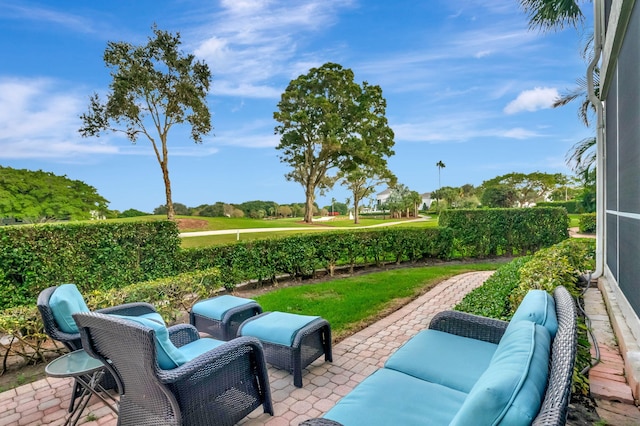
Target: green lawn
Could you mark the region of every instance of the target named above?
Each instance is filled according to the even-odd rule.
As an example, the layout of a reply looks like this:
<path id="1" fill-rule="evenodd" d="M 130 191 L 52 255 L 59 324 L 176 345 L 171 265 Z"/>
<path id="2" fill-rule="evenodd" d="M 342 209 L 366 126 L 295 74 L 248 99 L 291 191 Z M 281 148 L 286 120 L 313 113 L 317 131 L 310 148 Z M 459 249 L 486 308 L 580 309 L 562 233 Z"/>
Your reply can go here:
<path id="1" fill-rule="evenodd" d="M 443 280 L 462 273 L 471 271 L 494 270 L 498 267 L 498 263 L 476 263 L 472 264 L 439 266 L 399 269 L 346 278 L 342 278 L 316 284 L 283 288 L 253 298 L 267 311 L 277 311 L 308 315 L 320 315 L 330 323 L 334 339 L 340 340 L 405 304 Z"/>

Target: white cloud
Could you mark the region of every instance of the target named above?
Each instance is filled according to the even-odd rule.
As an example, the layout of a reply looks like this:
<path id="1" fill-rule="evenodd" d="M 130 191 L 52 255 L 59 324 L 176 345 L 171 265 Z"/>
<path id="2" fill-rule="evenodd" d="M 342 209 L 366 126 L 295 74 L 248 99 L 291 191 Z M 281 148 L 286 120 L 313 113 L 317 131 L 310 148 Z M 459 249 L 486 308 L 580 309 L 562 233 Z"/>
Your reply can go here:
<path id="1" fill-rule="evenodd" d="M 531 112 L 551 107 L 554 101 L 559 95 L 557 88 L 537 87 L 531 90 L 526 90 L 520 93 L 515 100 L 511 101 L 504 109 L 505 114 L 514 114 L 523 111 L 527 111 Z"/>

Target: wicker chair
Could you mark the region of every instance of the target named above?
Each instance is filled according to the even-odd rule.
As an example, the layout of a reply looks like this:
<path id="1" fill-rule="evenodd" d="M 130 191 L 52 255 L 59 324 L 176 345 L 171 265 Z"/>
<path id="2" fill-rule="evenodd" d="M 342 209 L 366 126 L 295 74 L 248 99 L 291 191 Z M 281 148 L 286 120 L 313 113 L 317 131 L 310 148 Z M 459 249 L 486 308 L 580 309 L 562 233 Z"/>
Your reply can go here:
<path id="1" fill-rule="evenodd" d="M 82 348 L 80 333 L 70 333 L 62 330 L 55 319 L 50 303 L 51 296 L 59 287 L 53 286 L 42 291 L 39 295 L 37 301 L 37 306 L 42 318 L 45 332 L 50 338 L 60 342 L 70 351 L 74 351 Z M 130 303 L 102 309 L 95 311 L 107 314 L 112 314 L 136 316 L 148 314 L 156 312 L 154 306 L 148 303 L 140 302 L 135 303 Z M 69 407 L 69 412 L 72 412 L 77 397 L 81 396 L 82 390 L 81 385 L 76 381 L 72 391 L 72 395 Z M 106 389 L 114 389 L 116 385 L 115 380 L 109 373 L 103 376 L 100 385 Z"/>
<path id="2" fill-rule="evenodd" d="M 158 364 L 154 330 L 124 319 L 98 313 L 78 313 L 73 316 L 80 329 L 84 349 L 91 355 L 101 360 L 117 380 L 120 393 L 118 425 L 233 425 L 262 404 L 265 412 L 274 415 L 266 365 L 261 344 L 256 338 L 242 337 L 222 344 L 171 370 L 162 370 Z M 197 329 L 187 323 L 168 327 L 170 341 L 178 348 L 200 339 Z"/>

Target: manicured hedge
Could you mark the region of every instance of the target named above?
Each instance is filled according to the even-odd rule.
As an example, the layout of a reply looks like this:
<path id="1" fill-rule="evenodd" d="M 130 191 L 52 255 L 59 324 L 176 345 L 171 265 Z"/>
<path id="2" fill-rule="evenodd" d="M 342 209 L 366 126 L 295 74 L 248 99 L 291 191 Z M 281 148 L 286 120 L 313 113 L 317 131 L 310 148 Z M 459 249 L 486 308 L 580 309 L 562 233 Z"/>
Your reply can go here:
<path id="1" fill-rule="evenodd" d="M 568 232 L 569 219 L 565 208 L 514 208 L 508 209 L 445 210 L 440 213 L 439 226 L 451 228 L 454 233 L 454 246 L 460 256 L 478 258 L 503 255 L 522 255 L 531 254 L 542 248 L 551 246 L 569 237 Z"/>
<path id="2" fill-rule="evenodd" d="M 538 202 L 535 207 L 564 207 L 570 215 L 571 214 L 582 213 L 584 210 L 581 202 L 574 200 L 569 201 L 565 201 L 543 202 Z"/>
<path id="3" fill-rule="evenodd" d="M 287 276 L 296 279 L 311 275 L 317 270 L 326 269 L 331 275 L 337 266 L 348 266 L 353 269 L 356 265 L 369 264 L 381 265 L 390 262 L 416 261 L 429 258 L 446 259 L 451 258 L 453 239 L 453 232 L 445 228 L 389 228 L 375 231 L 347 231 L 307 234 L 275 239 L 257 240 L 226 245 L 182 250 L 179 254 L 178 264 L 183 271 L 187 268 L 198 269 L 216 267 L 221 271 L 221 278 L 227 288 L 232 288 L 239 283 L 251 280 L 262 282 L 275 282 L 278 276 Z"/>
<path id="4" fill-rule="evenodd" d="M 587 213 L 580 215 L 579 221 L 579 231 L 582 233 L 596 233 L 596 213 Z"/>
<path id="5" fill-rule="evenodd" d="M 45 225 L 0 228 L 0 310 L 10 307 L 33 304 L 41 290 L 50 286 L 67 282 L 74 283 L 84 292 L 96 289 L 115 288 L 138 282 L 176 274 L 175 260 L 181 246 L 176 223 L 168 221 L 148 222 Z"/>

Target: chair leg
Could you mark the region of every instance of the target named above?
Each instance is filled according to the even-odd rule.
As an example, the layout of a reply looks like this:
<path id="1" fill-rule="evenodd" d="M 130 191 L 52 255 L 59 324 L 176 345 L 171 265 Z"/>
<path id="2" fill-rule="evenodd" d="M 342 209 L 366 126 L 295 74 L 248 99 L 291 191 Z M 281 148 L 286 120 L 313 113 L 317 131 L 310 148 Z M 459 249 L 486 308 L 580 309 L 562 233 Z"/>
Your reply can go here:
<path id="1" fill-rule="evenodd" d="M 68 410 L 69 413 L 73 412 L 74 407 L 76 399 L 82 394 L 82 387 L 79 382 L 75 379 L 74 378 L 74 383 L 72 391 L 71 396 L 70 402 Z"/>

